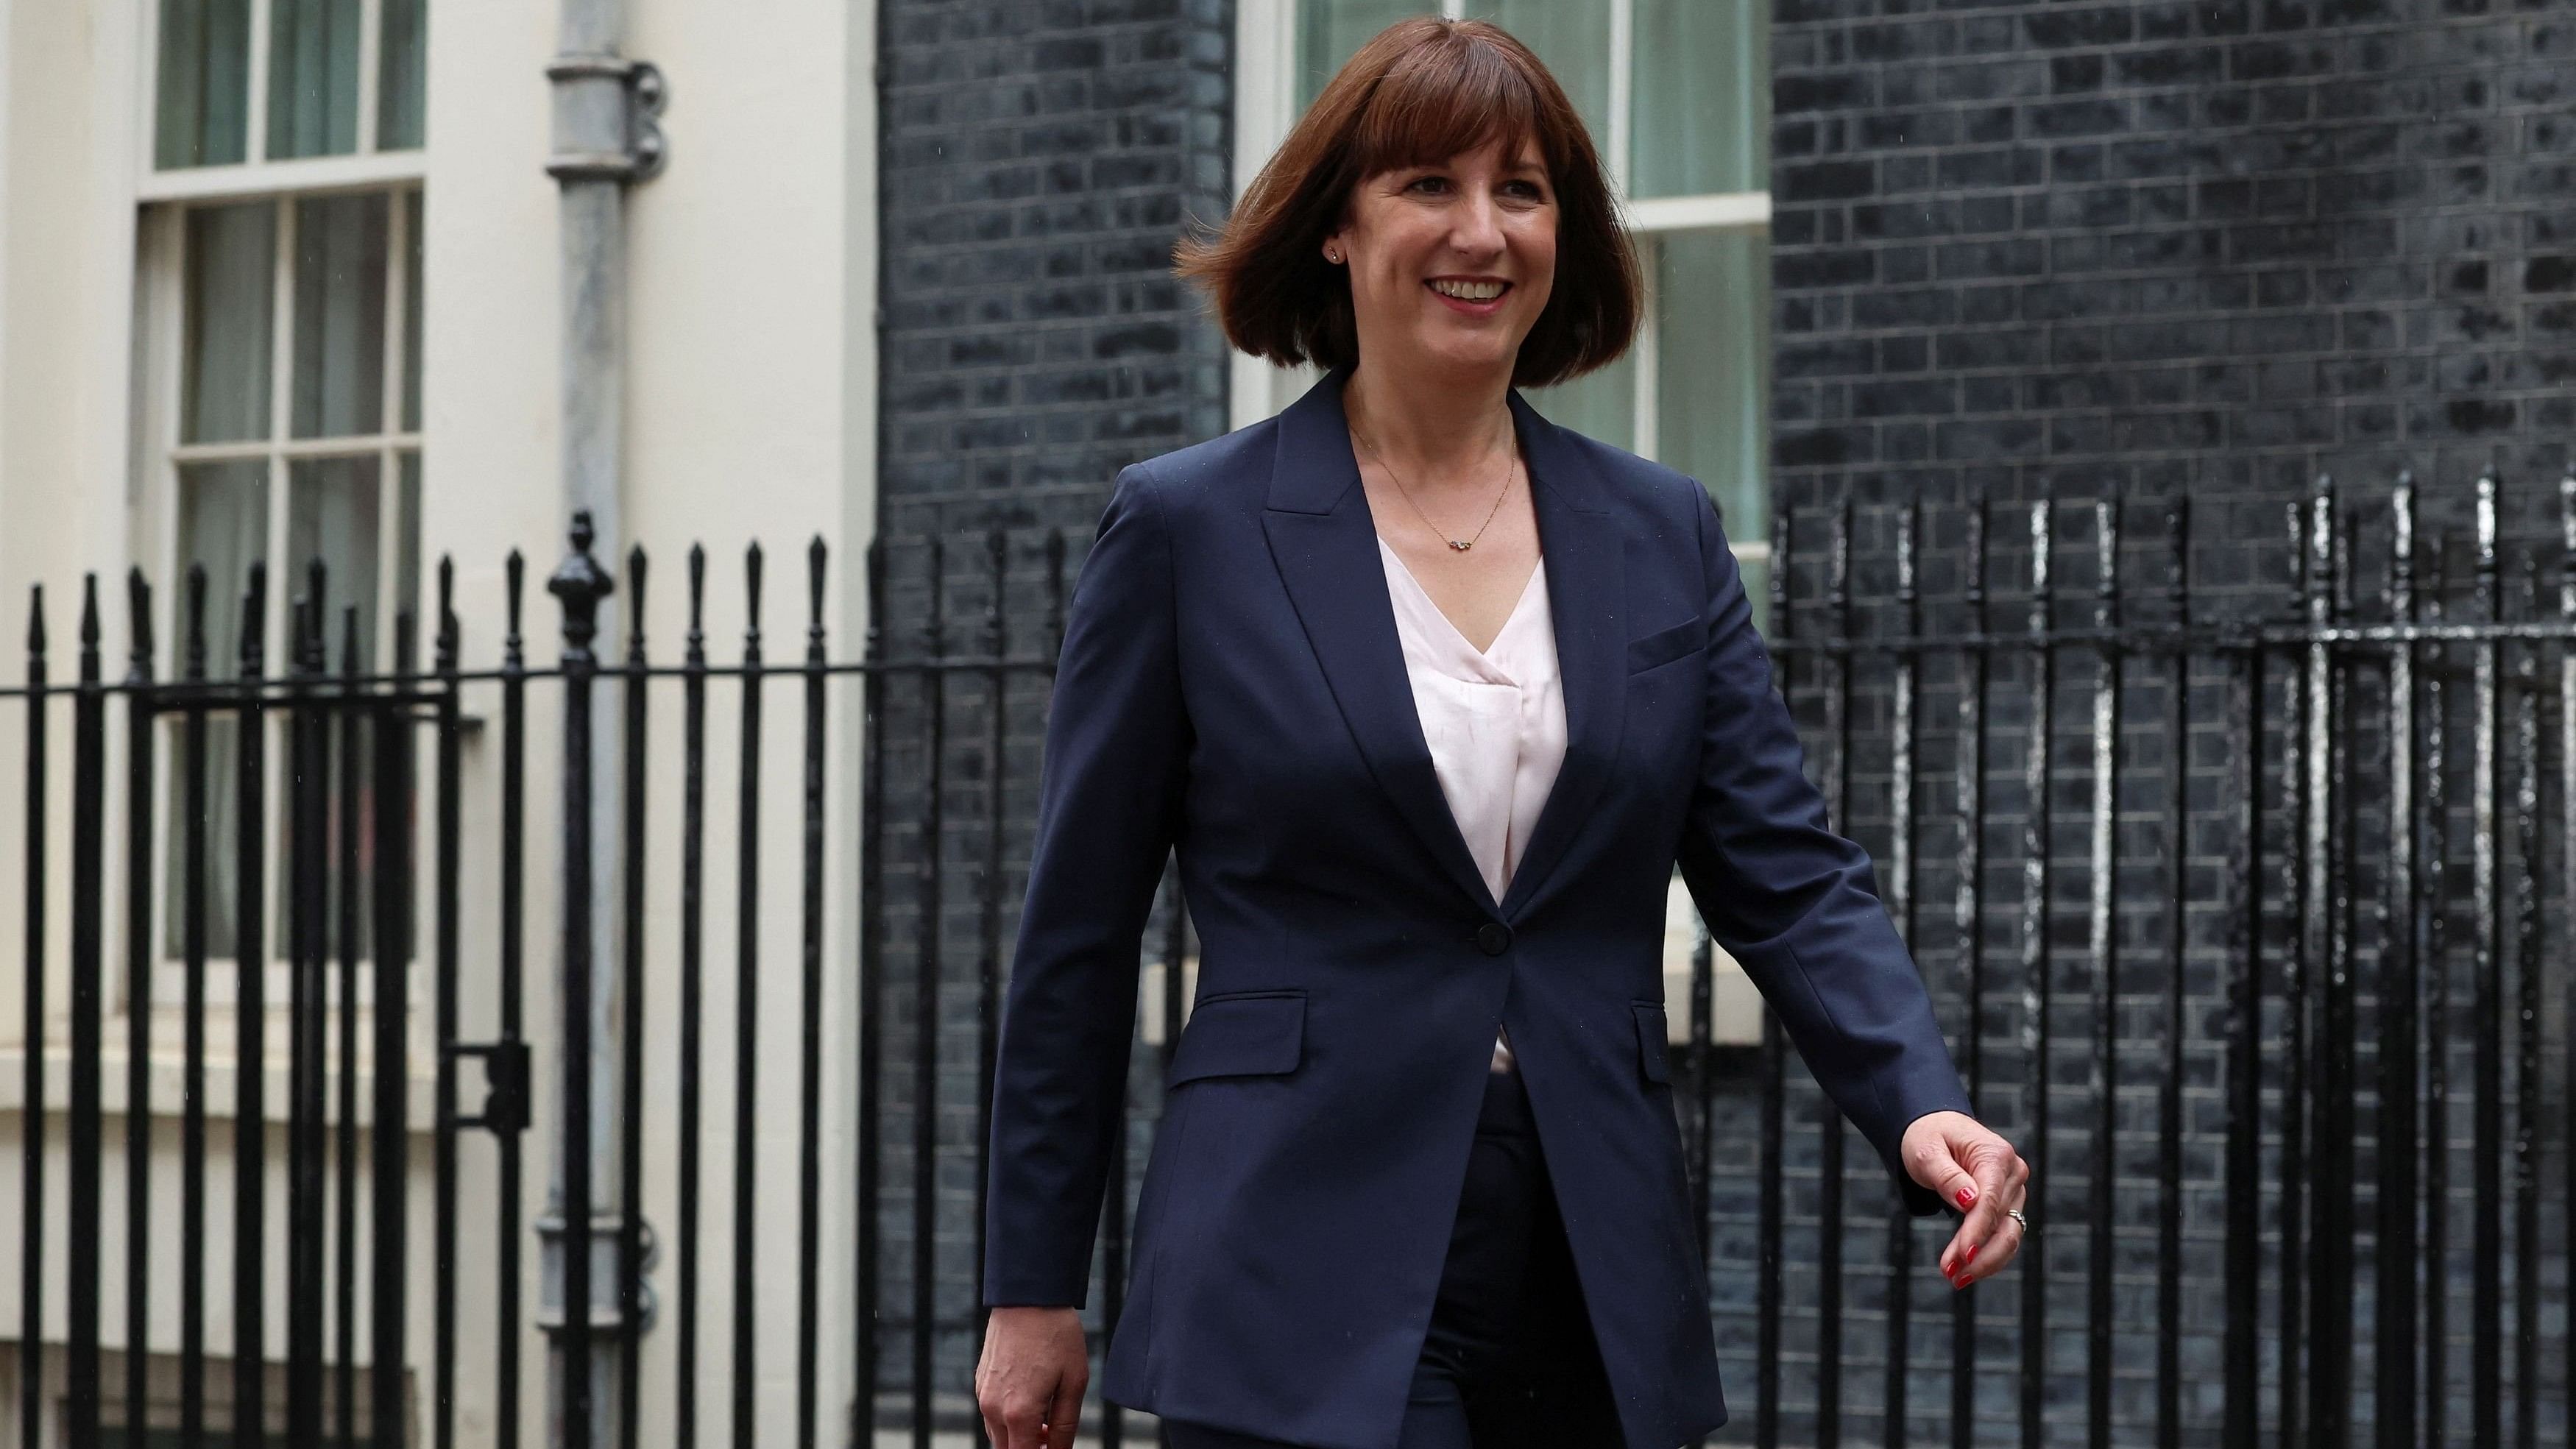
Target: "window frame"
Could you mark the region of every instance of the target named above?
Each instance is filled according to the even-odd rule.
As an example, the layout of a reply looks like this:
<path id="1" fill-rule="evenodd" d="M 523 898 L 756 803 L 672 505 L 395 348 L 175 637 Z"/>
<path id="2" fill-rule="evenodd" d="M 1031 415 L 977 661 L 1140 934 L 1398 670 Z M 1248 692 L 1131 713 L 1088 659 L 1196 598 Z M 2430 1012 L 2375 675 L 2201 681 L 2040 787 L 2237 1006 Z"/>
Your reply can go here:
<path id="1" fill-rule="evenodd" d="M 140 44 L 132 450 L 137 562 L 160 584 L 154 604 L 165 677 L 185 668 L 186 609 L 181 523 L 181 469 L 190 464 L 235 459 L 261 459 L 268 469 L 264 556 L 272 561 L 261 643 L 270 674 L 283 672 L 298 577 L 284 561 L 292 520 L 291 465 L 305 460 L 370 456 L 378 459 L 377 574 L 372 656 L 379 671 L 391 667 L 400 605 L 394 594 L 403 576 L 402 458 L 418 458 L 421 494 L 428 489 L 427 426 L 405 427 L 404 406 L 413 328 L 406 265 L 426 196 L 427 146 L 376 151 L 384 0 L 360 0 L 355 152 L 270 161 L 265 152 L 272 0 L 249 0 L 244 162 L 165 169 L 156 168 L 161 4 L 141 0 Z M 337 195 L 387 196 L 382 377 L 377 432 L 308 438 L 293 436 L 297 203 Z M 187 338 L 187 218 L 199 208 L 262 203 L 276 208 L 271 256 L 269 415 L 264 438 L 193 444 L 182 440 Z M 155 1003 L 174 1003 L 185 986 L 185 957 L 167 948 L 175 898 L 168 870 L 176 822 L 167 808 L 155 808 L 152 962 Z M 286 719 L 274 710 L 267 719 L 268 787 L 259 805 L 268 858 L 275 863 L 284 840 L 280 775 Z M 274 1009 L 285 1001 L 292 968 L 272 901 L 262 990 Z M 154 799 L 167 802 L 176 787 L 182 720 L 170 717 L 156 746 Z M 237 955 L 208 953 L 207 1005 L 230 1010 L 239 1002 Z M 360 1009 L 373 1003 L 373 933 L 360 951 Z M 422 1002 L 420 972 L 407 972 L 406 999 Z M 210 665 L 238 642 L 208 640 Z M 338 1006 L 338 971 L 327 972 L 329 1005 Z"/>
<path id="2" fill-rule="evenodd" d="M 266 155 L 272 0 L 248 0 L 244 158 L 242 162 L 164 169 L 157 166 L 162 7 L 158 0 L 137 0 L 141 11 L 138 70 L 142 77 L 135 168 L 139 203 L 222 199 L 243 200 L 285 191 L 359 190 L 425 181 L 427 145 L 387 151 L 377 149 L 382 50 L 383 0 L 360 0 L 354 149 L 348 154 L 271 160 Z"/>

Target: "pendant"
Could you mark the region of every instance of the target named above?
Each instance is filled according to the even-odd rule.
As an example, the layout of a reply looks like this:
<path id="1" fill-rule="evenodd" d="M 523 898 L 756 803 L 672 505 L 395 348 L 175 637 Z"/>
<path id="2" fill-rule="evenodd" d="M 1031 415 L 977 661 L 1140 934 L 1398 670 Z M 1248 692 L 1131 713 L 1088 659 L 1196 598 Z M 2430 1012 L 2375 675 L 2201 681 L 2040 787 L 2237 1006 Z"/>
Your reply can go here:
<path id="1" fill-rule="evenodd" d="M 1446 541 L 1453 550 L 1464 552 L 1472 547 L 1472 540 L 1463 541 L 1451 539 Z"/>

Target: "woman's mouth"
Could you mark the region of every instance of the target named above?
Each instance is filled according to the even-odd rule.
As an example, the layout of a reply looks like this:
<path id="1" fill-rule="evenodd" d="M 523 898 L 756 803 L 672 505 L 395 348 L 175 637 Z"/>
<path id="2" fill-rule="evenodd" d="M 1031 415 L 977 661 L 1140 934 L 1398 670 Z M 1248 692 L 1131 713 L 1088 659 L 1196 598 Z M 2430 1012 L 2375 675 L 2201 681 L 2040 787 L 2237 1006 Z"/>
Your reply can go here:
<path id="1" fill-rule="evenodd" d="M 1498 312 L 1512 285 L 1506 282 L 1471 283 L 1448 281 L 1426 281 L 1425 286 L 1446 306 L 1465 315 L 1483 317 Z"/>

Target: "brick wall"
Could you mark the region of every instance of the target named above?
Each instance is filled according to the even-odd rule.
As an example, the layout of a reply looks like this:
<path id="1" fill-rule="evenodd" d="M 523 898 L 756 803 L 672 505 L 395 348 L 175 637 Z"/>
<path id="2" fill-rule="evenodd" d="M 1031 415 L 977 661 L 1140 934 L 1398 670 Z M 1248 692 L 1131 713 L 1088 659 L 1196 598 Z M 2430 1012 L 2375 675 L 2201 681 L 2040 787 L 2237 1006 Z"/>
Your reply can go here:
<path id="1" fill-rule="evenodd" d="M 1228 0 L 883 0 L 881 177 L 883 414 L 878 485 L 889 576 L 883 634 L 890 656 L 985 649 L 995 575 L 985 531 L 1002 527 L 1003 644 L 1020 653 L 1049 649 L 1047 537 L 1063 534 L 1071 577 L 1120 467 L 1226 430 L 1226 349 L 1194 293 L 1169 275 L 1171 245 L 1190 218 L 1219 219 L 1228 207 L 1233 14 Z M 985 891 L 998 895 L 1003 953 L 1016 920 L 1038 773 L 1044 682 L 1024 672 L 1002 691 L 1000 758 L 989 744 L 997 702 L 984 679 L 962 676 L 945 686 L 938 728 L 940 1027 L 936 1386 L 961 1413 L 975 1350 L 975 1108 Z M 914 1070 L 925 851 L 924 782 L 932 776 L 934 724 L 919 677 L 892 680 L 885 714 L 887 1001 L 882 1385 L 899 1390 L 910 1381 Z M 985 879 L 987 782 L 1002 772 L 1002 872 Z M 930 538 L 943 539 L 935 633 Z"/>
<path id="2" fill-rule="evenodd" d="M 2527 558 L 2555 567 L 2556 482 L 2576 454 L 2576 116 L 2576 7 L 2557 0 L 2223 0 L 2122 4 L 1775 0 L 1775 488 L 1797 519 L 1800 596 L 1821 600 L 1825 535 L 1845 498 L 1857 503 L 1856 614 L 1863 628 L 1891 624 L 1893 507 L 1919 499 L 1931 510 L 1922 587 L 1935 627 L 1960 627 L 1961 502 L 1991 501 L 1997 622 L 2019 628 L 2029 579 L 2025 504 L 2055 495 L 2061 625 L 2088 621 L 2095 581 L 2093 500 L 2121 497 L 2129 620 L 2164 618 L 2163 505 L 2189 498 L 2196 615 L 2276 614 L 2293 576 L 2284 509 L 2326 472 L 2346 491 L 2365 613 L 2384 574 L 2388 484 L 2411 468 L 2455 595 L 2467 579 L 2463 527 L 2481 469 L 2503 480 L 2508 581 Z M 2114 942 L 2112 1422 L 2126 1436 L 2155 1423 L 2157 1154 L 2169 930 L 2185 940 L 2182 1442 L 2213 1438 L 2220 1410 L 2224 1107 L 2228 739 L 2218 662 L 2196 664 L 2178 759 L 2164 661 L 2136 657 L 2122 667 Z M 2017 956 L 2028 664 L 1999 664 L 1989 710 L 1984 1111 L 2030 1153 L 2029 1081 L 2050 1080 L 2047 1435 L 2080 1436 L 2086 1427 L 2087 1216 L 2098 1135 L 2089 1074 L 2098 972 L 2086 948 L 2094 655 L 2062 655 L 2050 739 L 2054 873 L 2044 929 L 2054 1047 L 2030 1057 Z M 1928 927 L 1916 949 L 1955 1043 L 1967 1029 L 1953 929 L 1956 665 L 1926 662 L 1916 841 Z M 1883 1173 L 1853 1140 L 1844 1247 L 1841 1432 L 1881 1442 L 1890 1278 Z M 1786 1436 L 1803 1444 L 1820 1431 L 1817 1198 L 1821 1103 L 1792 1065 Z M 2369 1424 L 2374 1070 L 2379 1033 L 2375 940 L 2365 931 L 2356 953 L 2360 1271 L 2353 1307 L 2358 1424 Z M 1886 865 L 1893 851 L 1889 662 L 1866 661 L 1853 681 L 1851 786 L 1840 819 Z M 1909 1292 L 1912 1437 L 1948 1443 L 1948 1292 L 1920 1265 Z M 1978 1440 L 2016 1441 L 2021 1307 L 2016 1287 L 1984 1290 L 1979 1319 Z M 1718 1265 L 1721 1347 L 1746 1436 L 1753 1405 L 1751 1275 Z M 2356 890 L 2375 903 L 2386 820 L 2368 815 L 2388 759 L 2366 727 L 2356 748 Z M 2265 1012 L 2264 1223 L 2278 1228 L 2285 1016 L 2276 998 Z M 1833 665 L 1806 663 L 1792 688 L 1818 773 L 1836 773 Z M 2186 769 L 2188 906 L 2169 911 L 2164 772 Z M 2263 1246 L 2264 1423 L 2278 1414 L 2279 1242 Z M 1718 1238 L 1727 1258 L 1750 1263 L 1752 1181 L 1717 1183 Z M 1751 1161 L 1750 1086 L 1740 1076 L 1719 1100 L 1717 1161 Z M 2452 1296 L 2454 1393 L 2466 1387 L 2468 1257 L 2433 1259 Z M 2266 798 L 2281 799 L 2285 739 L 2275 724 L 2262 749 Z M 2451 1006 L 2468 1012 L 2467 957 L 2454 955 Z M 2386 703 L 2364 671 L 2353 699 L 2368 714 Z M 2457 1041 L 2444 1060 L 2464 1083 L 2473 1059 Z M 2275 944 L 2296 930 L 2277 907 L 2264 926 Z M 2276 993 L 2287 963 L 2276 945 L 2263 969 Z M 1917 1228 L 1918 1266 L 1946 1235 Z M 1797 628 L 1828 628 L 1825 609 L 1805 607 Z M 2277 818 L 2269 849 L 2294 845 Z"/>

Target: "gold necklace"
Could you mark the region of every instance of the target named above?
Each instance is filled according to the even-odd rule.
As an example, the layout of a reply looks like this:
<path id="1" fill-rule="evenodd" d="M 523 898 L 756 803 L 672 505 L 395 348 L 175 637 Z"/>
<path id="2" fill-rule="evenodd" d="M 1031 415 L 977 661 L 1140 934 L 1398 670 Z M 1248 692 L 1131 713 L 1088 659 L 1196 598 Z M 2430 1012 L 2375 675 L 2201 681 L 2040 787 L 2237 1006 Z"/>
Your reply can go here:
<path id="1" fill-rule="evenodd" d="M 1463 552 L 1470 550 L 1498 513 L 1500 503 L 1508 493 L 1512 475 L 1512 458 L 1507 456 L 1505 479 L 1487 516 L 1473 536 L 1463 540 L 1448 537 L 1421 507 L 1383 456 L 1368 440 L 1354 431 L 1353 435 L 1379 466 L 1385 470 L 1398 487 L 1400 492 L 1423 520 L 1453 550 Z"/>

